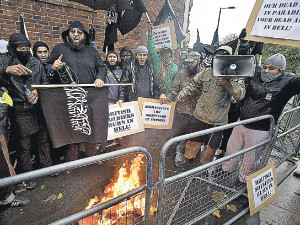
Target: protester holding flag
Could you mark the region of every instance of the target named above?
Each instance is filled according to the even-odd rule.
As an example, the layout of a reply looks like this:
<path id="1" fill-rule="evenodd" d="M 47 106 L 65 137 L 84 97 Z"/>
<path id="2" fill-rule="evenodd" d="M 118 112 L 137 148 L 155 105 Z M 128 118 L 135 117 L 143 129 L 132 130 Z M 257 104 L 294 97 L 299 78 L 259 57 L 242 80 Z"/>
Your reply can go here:
<path id="1" fill-rule="evenodd" d="M 128 87 L 129 86 L 121 86 L 119 89 L 119 99 L 118 103 L 121 104 L 126 101 L 137 101 L 138 97 L 149 98 L 157 98 L 159 96 L 159 100 L 166 99 L 165 93 L 165 89 L 163 85 L 162 81 L 158 75 L 156 70 L 153 65 L 148 59 L 148 50 L 146 46 L 138 46 L 135 51 L 136 59 L 131 62 L 122 76 L 121 83 L 133 83 L 133 85 Z M 158 96 L 155 96 L 155 92 L 157 92 Z"/>
<path id="2" fill-rule="evenodd" d="M 50 72 L 52 76 L 59 77 L 63 73 L 68 72 L 72 72 L 69 77 L 68 83 L 72 82 L 87 84 L 94 83 L 96 87 L 103 87 L 106 76 L 106 67 L 96 49 L 90 46 L 89 34 L 82 23 L 78 21 L 74 21 L 70 25 L 68 29 L 62 32 L 62 38 L 64 43 L 55 46 L 49 58 L 48 63 L 52 64 Z M 72 140 L 64 140 L 64 143 L 72 143 L 74 144 L 68 144 L 65 157 L 65 161 L 77 160 L 78 150 L 85 150 L 85 154 L 88 156 L 92 156 L 96 154 L 96 143 L 82 142 L 76 142 L 76 140 L 72 138 Z M 107 122 L 108 116 L 107 91 L 106 87 L 102 92 L 101 97 L 106 104 L 101 105 L 101 109 L 103 112 L 103 118 L 97 118 Z M 107 127 L 101 127 L 102 133 L 107 135 Z M 84 140 L 91 140 L 88 135 Z M 92 131 L 89 129 L 88 133 Z M 106 140 L 106 136 L 104 141 Z"/>
<path id="3" fill-rule="evenodd" d="M 152 34 L 153 30 L 153 24 L 149 22 L 148 29 L 147 45 L 149 52 L 150 56 L 157 71 L 163 82 L 166 89 L 166 95 L 168 95 L 175 77 L 178 72 L 178 67 L 174 62 L 174 52 L 172 47 L 170 46 L 165 46 L 161 49 L 159 54 L 157 54 L 154 41 Z"/>
<path id="4" fill-rule="evenodd" d="M 284 72 L 286 67 L 286 59 L 284 55 L 278 53 L 267 58 L 262 66 L 257 66 L 254 76 L 246 81 L 246 93 L 245 98 L 241 101 L 240 112 L 240 120 L 243 120 L 265 115 L 272 115 L 274 118 L 276 123 L 284 107 L 291 97 L 300 93 L 300 77 L 292 74 L 288 74 Z M 226 155 L 234 154 L 236 152 L 248 148 L 264 141 L 269 137 L 270 123 L 270 119 L 263 120 L 240 126 L 234 127 L 232 134 L 230 137 L 228 142 Z M 253 171 L 253 167 L 258 167 L 259 163 L 263 163 L 263 159 L 268 152 L 263 152 L 264 147 L 260 147 L 254 151 L 246 153 L 243 158 L 239 173 L 239 181 L 246 183 L 246 177 Z M 239 162 L 235 158 L 222 165 L 223 170 L 227 171 L 231 171 L 236 169 Z"/>
<path id="5" fill-rule="evenodd" d="M 95 83 L 96 86 L 99 87 L 104 85 L 106 74 L 106 70 L 105 65 L 102 60 L 97 50 L 90 46 L 89 34 L 83 25 L 80 21 L 75 21 L 70 24 L 68 29 L 62 32 L 62 38 L 64 43 L 55 46 L 51 53 L 48 63 L 52 64 L 51 70 L 52 76 L 56 76 L 59 77 L 59 73 L 55 71 L 61 72 L 67 67 L 63 66 L 65 65 L 69 66 L 75 73 L 73 79 L 74 81 L 78 81 L 80 83 Z M 62 55 L 62 58 L 59 57 Z"/>
<path id="6" fill-rule="evenodd" d="M 122 70 L 118 65 L 118 56 L 116 52 L 112 51 L 109 51 L 106 57 L 106 66 L 107 72 L 106 81 L 105 83 L 113 84 L 117 84 L 121 82 Z M 110 104 L 115 104 L 118 100 L 118 86 L 111 86 L 109 87 L 108 102 Z"/>
<path id="7" fill-rule="evenodd" d="M 228 112 L 231 101 L 231 96 L 238 100 L 242 99 L 245 94 L 245 89 L 238 79 L 233 79 L 217 78 L 213 76 L 212 68 L 206 68 L 197 73 L 189 85 L 179 92 L 177 99 L 179 101 L 193 94 L 200 89 L 202 94 L 198 98 L 197 102 L 189 128 L 187 132 L 190 133 L 211 128 L 215 126 L 224 125 L 228 123 Z M 202 165 L 213 160 L 215 152 L 219 146 L 222 136 L 222 131 L 213 133 L 213 135 L 206 135 L 188 140 L 186 144 L 186 148 L 184 157 L 182 161 L 177 163 L 176 166 L 180 167 L 184 167 L 192 164 L 202 145 L 205 145 L 200 161 Z M 215 51 L 214 55 L 228 55 L 232 54 L 232 49 L 227 46 L 222 46 Z"/>
<path id="8" fill-rule="evenodd" d="M 165 89 L 161 79 L 158 75 L 157 72 L 152 63 L 148 58 L 148 50 L 146 46 L 138 46 L 135 50 L 135 59 L 131 61 L 122 75 L 121 83 L 133 83 L 133 86 L 120 86 L 119 91 L 119 101 L 117 102 L 120 106 L 124 102 L 137 101 L 138 97 L 149 98 L 155 99 L 159 97 L 161 105 L 166 101 Z M 157 130 L 153 129 L 145 129 L 145 131 L 143 132 L 127 136 L 117 140 L 123 148 L 126 147 L 130 147 L 138 145 L 141 145 L 141 139 L 144 140 L 157 137 Z M 146 148 L 146 149 L 150 149 L 152 142 L 144 142 L 142 146 Z M 159 94 L 155 97 L 155 92 Z"/>
<path id="9" fill-rule="evenodd" d="M 16 33 L 9 36 L 8 53 L 0 59 L 0 78 L 13 100 L 13 106 L 9 112 L 9 116 L 18 144 L 18 148 L 17 150 L 21 171 L 25 172 L 33 170 L 31 162 L 30 150 L 32 146 L 31 144 L 32 140 L 37 142 L 37 150 L 39 157 L 41 167 L 46 167 L 52 165 L 50 154 L 47 132 L 47 130 L 42 111 L 38 102 L 38 94 L 36 89 L 30 87 L 31 84 L 46 84 L 48 81 L 43 66 L 39 60 L 31 56 L 30 49 L 31 44 L 23 34 Z M 30 182 L 23 182 L 25 188 L 32 189 L 36 187 L 36 183 L 32 181 Z"/>

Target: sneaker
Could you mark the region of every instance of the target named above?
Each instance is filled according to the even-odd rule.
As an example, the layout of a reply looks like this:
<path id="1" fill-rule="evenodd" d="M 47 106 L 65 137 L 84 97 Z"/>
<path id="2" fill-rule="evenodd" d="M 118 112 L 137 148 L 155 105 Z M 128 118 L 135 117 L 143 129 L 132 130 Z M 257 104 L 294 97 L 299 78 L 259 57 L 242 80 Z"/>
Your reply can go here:
<path id="1" fill-rule="evenodd" d="M 225 151 L 221 149 L 217 149 L 215 155 L 216 156 L 220 156 L 225 154 Z"/>
<path id="2" fill-rule="evenodd" d="M 300 171 L 296 171 L 292 174 L 296 177 L 299 178 L 300 176 Z"/>
<path id="3" fill-rule="evenodd" d="M 66 175 L 69 175 L 72 171 L 72 169 L 70 170 L 64 171 L 65 176 Z"/>
<path id="4" fill-rule="evenodd" d="M 23 184 L 24 188 L 28 190 L 32 190 L 36 188 L 37 184 L 33 181 L 24 181 Z"/>
<path id="5" fill-rule="evenodd" d="M 175 163 L 175 166 L 180 168 L 185 167 L 187 167 L 193 165 L 193 161 L 194 161 L 193 159 L 189 159 L 185 157 L 183 157 L 183 160 L 179 162 Z"/>
<path id="6" fill-rule="evenodd" d="M 22 197 L 15 197 L 14 199 L 10 204 L 11 207 L 18 207 L 27 205 L 30 201 L 28 198 Z"/>

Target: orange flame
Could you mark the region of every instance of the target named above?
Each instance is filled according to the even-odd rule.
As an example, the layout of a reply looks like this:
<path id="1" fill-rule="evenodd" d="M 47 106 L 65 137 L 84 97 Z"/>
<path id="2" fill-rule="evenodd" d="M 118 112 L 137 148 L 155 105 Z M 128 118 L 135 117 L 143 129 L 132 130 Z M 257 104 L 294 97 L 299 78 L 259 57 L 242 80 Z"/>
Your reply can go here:
<path id="1" fill-rule="evenodd" d="M 135 189 L 140 186 L 140 179 L 138 174 L 143 163 L 142 159 L 143 155 L 140 154 L 132 160 L 130 168 L 130 172 L 128 175 L 126 168 L 126 163 L 123 163 L 122 167 L 118 170 L 119 174 L 115 182 L 109 183 L 105 188 L 104 192 L 104 196 L 100 201 L 96 195 L 94 199 L 91 199 L 86 209 L 89 209 L 95 205 L 108 201 L 119 196 Z M 144 215 L 145 207 L 145 195 L 140 195 L 107 209 L 102 211 L 102 213 L 97 213 L 93 215 L 83 219 L 79 221 L 79 225 L 102 225 L 113 224 L 117 222 L 120 224 L 126 224 L 121 221 L 130 214 L 137 213 L 142 216 Z"/>

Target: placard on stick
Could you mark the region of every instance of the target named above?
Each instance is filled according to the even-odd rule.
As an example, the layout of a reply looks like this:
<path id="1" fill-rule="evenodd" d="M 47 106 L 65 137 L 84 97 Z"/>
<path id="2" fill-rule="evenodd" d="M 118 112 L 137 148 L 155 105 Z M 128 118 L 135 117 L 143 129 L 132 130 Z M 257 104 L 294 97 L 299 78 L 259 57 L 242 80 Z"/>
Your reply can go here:
<path id="1" fill-rule="evenodd" d="M 172 102 L 167 104 L 163 104 L 161 105 L 158 100 L 154 99 L 142 98 L 138 98 L 138 102 L 140 110 L 142 113 L 142 118 L 144 125 L 145 128 L 166 129 L 171 129 L 172 127 L 174 115 L 175 106 L 176 102 Z"/>
<path id="2" fill-rule="evenodd" d="M 261 42 L 292 46 L 296 47 L 300 47 L 300 38 L 299 34 L 300 30 L 300 21 L 299 12 L 300 2 L 296 0 L 257 0 L 252 11 L 246 27 L 247 33 L 245 39 L 250 40 Z"/>
<path id="3" fill-rule="evenodd" d="M 275 163 L 273 162 L 273 163 L 268 165 L 264 168 L 251 175 L 247 176 L 247 184 L 249 204 L 250 210 L 250 214 L 251 216 L 262 209 L 264 207 L 276 198 L 278 194 L 276 175 L 275 167 Z"/>
<path id="4" fill-rule="evenodd" d="M 118 104 L 110 105 L 109 106 L 109 110 L 108 131 L 108 135 L 107 140 L 113 140 L 113 139 L 121 137 L 140 132 L 144 131 L 144 128 L 140 112 L 137 101 L 133 101 L 131 102 L 123 103 L 121 108 Z"/>
<path id="5" fill-rule="evenodd" d="M 172 46 L 173 49 L 176 49 L 178 47 L 177 45 L 175 28 L 174 24 L 174 20 L 170 22 L 161 24 L 157 26 L 153 26 L 153 37 L 155 45 L 155 48 L 158 49 L 162 48 L 167 45 L 168 46 Z M 144 30 L 142 32 L 143 38 L 143 42 L 146 46 L 147 44 L 147 39 L 148 31 Z"/>

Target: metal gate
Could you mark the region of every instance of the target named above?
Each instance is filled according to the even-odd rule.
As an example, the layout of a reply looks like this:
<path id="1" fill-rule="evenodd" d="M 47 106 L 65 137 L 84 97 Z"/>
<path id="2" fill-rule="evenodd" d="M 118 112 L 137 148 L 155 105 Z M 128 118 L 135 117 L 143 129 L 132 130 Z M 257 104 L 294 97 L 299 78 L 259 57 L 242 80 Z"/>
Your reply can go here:
<path id="1" fill-rule="evenodd" d="M 149 224 L 150 203 L 152 183 L 152 158 L 148 150 L 142 147 L 132 147 L 104 154 L 86 158 L 62 164 L 41 169 L 6 178 L 0 179 L 0 188 L 3 187 L 20 183 L 23 181 L 39 178 L 59 172 L 61 172 L 80 167 L 83 167 L 103 161 L 112 159 L 133 153 L 138 153 L 143 154 L 147 157 L 146 180 L 145 184 L 127 193 L 95 206 L 90 209 L 82 211 L 50 224 L 63 224 L 78 223 L 78 221 L 82 219 L 103 211 L 112 207 L 118 208 L 121 205 L 125 205 L 125 218 L 126 224 Z M 143 204 L 142 208 L 144 209 L 143 216 L 138 214 L 128 213 L 129 207 L 131 211 L 135 211 L 136 204 Z M 91 221 L 86 221 L 82 224 L 96 224 L 95 222 Z M 99 218 L 91 217 L 91 220 L 97 219 Z M 109 214 L 109 211 L 105 213 Z"/>
<path id="2" fill-rule="evenodd" d="M 243 170 L 249 175 L 257 171 L 265 166 L 267 161 L 267 157 L 270 153 L 274 137 L 273 132 L 274 124 L 274 120 L 271 115 L 259 117 L 230 124 L 177 137 L 170 140 L 164 145 L 161 152 L 160 161 L 159 194 L 157 224 L 162 224 L 166 225 L 173 224 L 192 224 L 203 218 L 225 205 L 245 192 L 246 188 L 245 183 L 239 182 L 239 178 Z M 231 155 L 170 177 L 166 177 L 166 172 L 165 155 L 169 147 L 174 143 L 184 140 L 213 133 L 219 131 L 258 121 L 268 119 L 272 121 L 269 133 L 269 137 L 267 140 Z M 225 171 L 221 168 L 225 163 L 229 164 L 234 163 L 230 171 Z M 242 163 L 244 156 L 249 159 L 253 159 L 253 162 Z"/>

